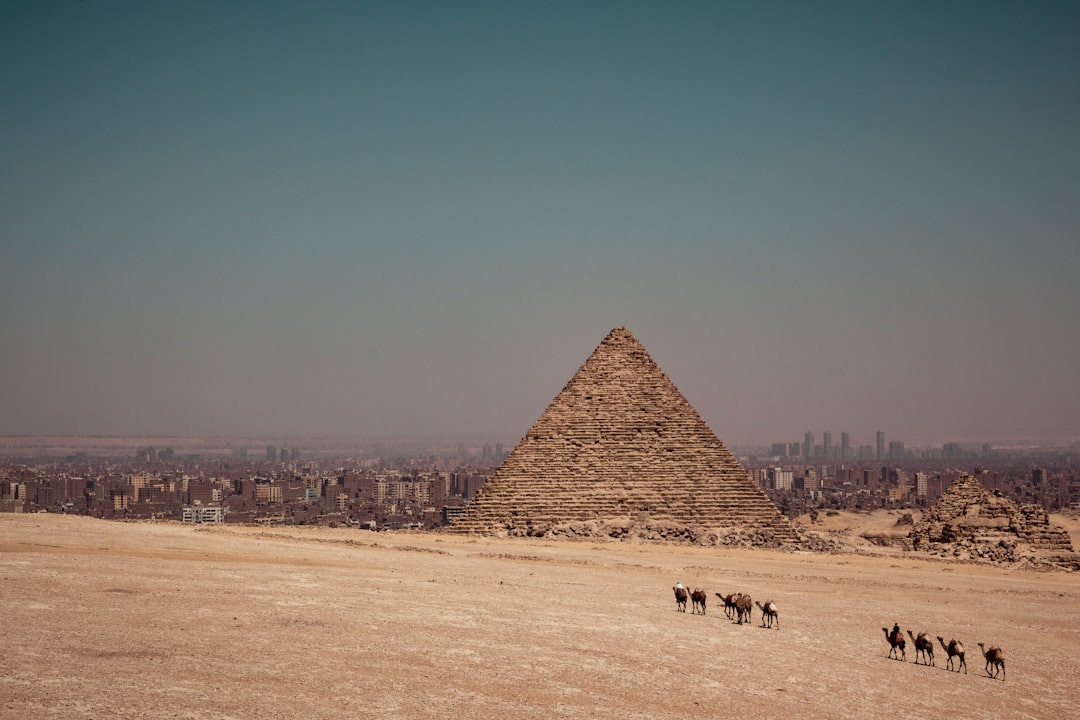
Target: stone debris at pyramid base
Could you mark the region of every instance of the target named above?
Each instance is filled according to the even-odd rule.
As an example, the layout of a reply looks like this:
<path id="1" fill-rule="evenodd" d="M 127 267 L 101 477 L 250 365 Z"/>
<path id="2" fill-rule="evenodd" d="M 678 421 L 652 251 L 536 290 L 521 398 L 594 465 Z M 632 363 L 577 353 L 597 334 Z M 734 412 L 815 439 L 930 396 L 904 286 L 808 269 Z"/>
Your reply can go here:
<path id="1" fill-rule="evenodd" d="M 529 537 L 549 539 L 636 541 L 680 543 L 701 546 L 728 547 L 751 547 L 785 549 L 795 549 L 803 547 L 804 539 L 800 534 L 775 533 L 770 528 L 692 527 L 659 521 L 646 523 L 606 519 L 600 520 L 506 526 L 502 531 L 490 534 L 508 537 Z"/>

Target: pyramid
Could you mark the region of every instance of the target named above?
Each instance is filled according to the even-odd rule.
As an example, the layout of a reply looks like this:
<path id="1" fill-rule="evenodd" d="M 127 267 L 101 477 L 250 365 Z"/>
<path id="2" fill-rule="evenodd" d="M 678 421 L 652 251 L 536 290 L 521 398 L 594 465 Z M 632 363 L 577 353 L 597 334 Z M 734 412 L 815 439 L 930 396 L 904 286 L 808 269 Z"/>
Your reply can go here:
<path id="1" fill-rule="evenodd" d="M 986 489 L 974 476 L 963 475 L 946 490 L 918 524 L 914 525 L 909 536 L 914 549 L 943 556 L 1006 563 L 1041 560 L 1073 562 L 1071 540 L 1066 529 L 1050 524 L 1048 514 L 1037 504 L 1017 504 Z"/>
<path id="2" fill-rule="evenodd" d="M 797 531 L 762 491 L 627 328 L 616 328 L 602 341 L 448 530 L 460 533 L 556 537 L 577 536 L 678 540 L 707 544 L 774 545 L 799 543 Z"/>

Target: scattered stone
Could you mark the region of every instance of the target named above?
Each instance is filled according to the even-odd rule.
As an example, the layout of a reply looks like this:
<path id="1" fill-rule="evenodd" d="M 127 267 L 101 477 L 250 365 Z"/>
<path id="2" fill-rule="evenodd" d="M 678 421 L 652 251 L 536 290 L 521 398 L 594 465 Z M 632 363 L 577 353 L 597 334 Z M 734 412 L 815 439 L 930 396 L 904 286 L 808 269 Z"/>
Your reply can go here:
<path id="1" fill-rule="evenodd" d="M 990 492 L 972 476 L 964 475 L 952 484 L 908 535 L 914 550 L 938 556 L 966 560 L 973 559 L 998 565 L 1029 565 L 1050 564 L 1062 567 L 1077 567 L 1077 557 L 1073 552 L 1070 537 L 1065 529 L 1050 525 L 1047 513 L 1037 504 L 1016 505 L 1013 501 Z"/>

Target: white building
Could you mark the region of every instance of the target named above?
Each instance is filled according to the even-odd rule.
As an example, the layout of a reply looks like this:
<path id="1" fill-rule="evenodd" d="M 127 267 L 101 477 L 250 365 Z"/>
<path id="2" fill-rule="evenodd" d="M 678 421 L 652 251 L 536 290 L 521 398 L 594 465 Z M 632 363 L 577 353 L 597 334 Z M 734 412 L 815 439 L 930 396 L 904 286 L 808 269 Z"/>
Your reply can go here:
<path id="1" fill-rule="evenodd" d="M 774 489 L 781 490 L 791 490 L 793 487 L 793 472 L 790 470 L 785 470 L 779 466 L 768 470 L 770 486 Z"/>
<path id="2" fill-rule="evenodd" d="M 182 521 L 186 523 L 193 523 L 197 524 L 210 523 L 224 523 L 227 508 L 223 506 L 205 506 L 198 504 L 191 506 L 185 506 L 183 509 Z"/>

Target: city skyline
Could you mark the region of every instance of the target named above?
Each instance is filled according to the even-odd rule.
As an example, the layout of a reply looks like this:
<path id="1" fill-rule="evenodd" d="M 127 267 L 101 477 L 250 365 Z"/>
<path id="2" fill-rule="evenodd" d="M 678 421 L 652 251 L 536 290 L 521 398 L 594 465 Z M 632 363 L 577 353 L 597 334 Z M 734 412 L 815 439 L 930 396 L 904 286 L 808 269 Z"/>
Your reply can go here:
<path id="1" fill-rule="evenodd" d="M 1080 8 L 1072 4 L 755 5 L 734 3 L 386 4 L 239 2 L 220 5 L 9 3 L 0 8 L 0 248 L 0 435 L 321 436 L 519 439 L 610 329 L 628 327 L 727 446 L 794 441 L 807 430 L 849 432 L 852 447 L 873 443 L 876 430 L 914 446 L 1080 440 L 1079 316 L 1080 160 Z"/>

